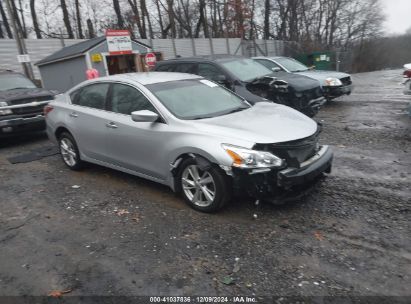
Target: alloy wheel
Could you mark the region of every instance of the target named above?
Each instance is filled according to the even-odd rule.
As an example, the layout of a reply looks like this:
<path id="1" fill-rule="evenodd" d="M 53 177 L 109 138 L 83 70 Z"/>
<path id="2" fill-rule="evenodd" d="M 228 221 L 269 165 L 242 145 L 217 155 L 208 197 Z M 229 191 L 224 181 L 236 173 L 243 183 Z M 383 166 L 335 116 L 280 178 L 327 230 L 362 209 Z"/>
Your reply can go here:
<path id="1" fill-rule="evenodd" d="M 66 138 L 62 138 L 60 142 L 60 150 L 64 161 L 68 166 L 72 167 L 76 165 L 77 161 L 77 154 L 76 154 L 74 146 L 70 139 Z"/>
<path id="2" fill-rule="evenodd" d="M 190 165 L 185 168 L 182 174 L 182 186 L 185 196 L 194 204 L 200 207 L 207 207 L 211 205 L 214 201 L 216 193 L 216 189 L 215 182 L 210 172 L 201 170 L 197 165 Z"/>

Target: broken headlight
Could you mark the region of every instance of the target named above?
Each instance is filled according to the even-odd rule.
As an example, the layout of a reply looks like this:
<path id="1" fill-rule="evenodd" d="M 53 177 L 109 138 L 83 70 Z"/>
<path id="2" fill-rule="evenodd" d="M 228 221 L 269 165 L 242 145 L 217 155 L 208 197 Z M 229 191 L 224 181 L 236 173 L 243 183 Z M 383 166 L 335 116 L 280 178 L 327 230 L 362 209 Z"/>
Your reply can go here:
<path id="1" fill-rule="evenodd" d="M 283 167 L 283 160 L 269 152 L 263 151 L 258 151 L 240 147 L 234 146 L 227 144 L 222 144 L 222 146 L 227 153 L 233 161 L 232 166 L 235 167 L 247 169 L 266 168 L 279 167 Z"/>
<path id="2" fill-rule="evenodd" d="M 325 80 L 326 86 L 341 86 L 342 84 L 342 83 L 339 79 L 335 78 L 328 78 Z"/>
<path id="3" fill-rule="evenodd" d="M 12 113 L 11 109 L 2 109 L 2 107 L 7 107 L 8 105 L 8 103 L 4 101 L 0 101 L 0 115 L 7 115 L 12 114 Z"/>

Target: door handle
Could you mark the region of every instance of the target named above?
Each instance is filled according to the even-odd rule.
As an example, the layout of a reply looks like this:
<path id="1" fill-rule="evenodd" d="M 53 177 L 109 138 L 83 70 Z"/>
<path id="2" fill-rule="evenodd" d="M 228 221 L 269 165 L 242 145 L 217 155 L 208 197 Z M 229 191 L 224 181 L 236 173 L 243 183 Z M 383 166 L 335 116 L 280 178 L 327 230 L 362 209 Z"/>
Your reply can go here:
<path id="1" fill-rule="evenodd" d="M 73 112 L 69 114 L 70 117 L 77 118 L 78 116 L 79 115 L 75 112 Z"/>
<path id="2" fill-rule="evenodd" d="M 106 124 L 106 127 L 114 129 L 118 128 L 118 127 L 114 122 L 110 122 Z"/>

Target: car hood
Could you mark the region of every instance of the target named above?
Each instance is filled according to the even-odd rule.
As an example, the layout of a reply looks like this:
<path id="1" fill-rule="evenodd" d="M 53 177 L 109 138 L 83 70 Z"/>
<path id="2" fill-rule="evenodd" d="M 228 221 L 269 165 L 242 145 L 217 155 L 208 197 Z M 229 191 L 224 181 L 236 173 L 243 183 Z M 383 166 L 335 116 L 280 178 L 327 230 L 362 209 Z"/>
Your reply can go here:
<path id="1" fill-rule="evenodd" d="M 38 97 L 46 97 L 55 95 L 51 92 L 45 89 L 39 88 L 35 88 L 33 89 L 20 89 L 4 91 L 0 91 L 0 101 L 8 101 L 26 99 L 32 99 Z"/>
<path id="2" fill-rule="evenodd" d="M 228 143 L 232 143 L 228 140 L 233 139 L 250 143 L 250 147 L 256 143 L 278 143 L 296 140 L 308 137 L 314 134 L 317 130 L 317 124 L 314 120 L 295 110 L 286 106 L 268 102 L 261 102 L 248 109 L 243 111 L 208 119 L 199 120 L 193 122 L 196 128 L 202 133 L 217 136 L 223 138 Z"/>
<path id="3" fill-rule="evenodd" d="M 279 72 L 272 73 L 272 74 L 268 76 L 272 76 L 278 79 L 278 80 L 282 80 L 286 81 L 289 85 L 293 87 L 295 91 L 299 92 L 313 89 L 317 87 L 320 85 L 318 81 L 312 78 L 303 75 L 284 72 L 283 71 L 279 71 Z"/>
<path id="4" fill-rule="evenodd" d="M 339 79 L 347 77 L 350 77 L 350 75 L 345 73 L 334 71 L 326 71 L 308 70 L 310 71 L 298 72 L 295 74 L 306 76 L 319 81 L 321 85 L 325 85 L 327 83 L 325 82 L 327 78 L 335 78 Z"/>

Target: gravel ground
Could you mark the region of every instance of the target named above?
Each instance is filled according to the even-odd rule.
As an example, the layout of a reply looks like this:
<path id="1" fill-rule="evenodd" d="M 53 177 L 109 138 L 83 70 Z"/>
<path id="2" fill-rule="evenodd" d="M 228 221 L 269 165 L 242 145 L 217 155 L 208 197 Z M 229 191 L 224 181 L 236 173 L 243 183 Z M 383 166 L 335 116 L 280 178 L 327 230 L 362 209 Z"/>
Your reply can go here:
<path id="1" fill-rule="evenodd" d="M 301 201 L 286 206 L 258 205 L 246 199 L 236 199 L 226 208 L 216 215 L 202 214 L 192 210 L 168 188 L 145 180 L 98 166 L 91 165 L 81 172 L 67 170 L 58 155 L 24 164 L 10 164 L 7 158 L 41 146 L 51 145 L 43 134 L 0 141 L 0 295 L 46 295 L 53 290 L 69 290 L 71 295 L 198 295 L 365 296 L 411 296 L 411 227 L 410 223 L 411 137 L 411 120 L 404 111 L 409 98 L 402 95 L 400 70 L 354 75 L 355 93 L 325 106 L 316 118 L 324 123 L 322 142 L 334 146 L 335 160 L 332 174 L 320 183 L 310 195 Z"/>

